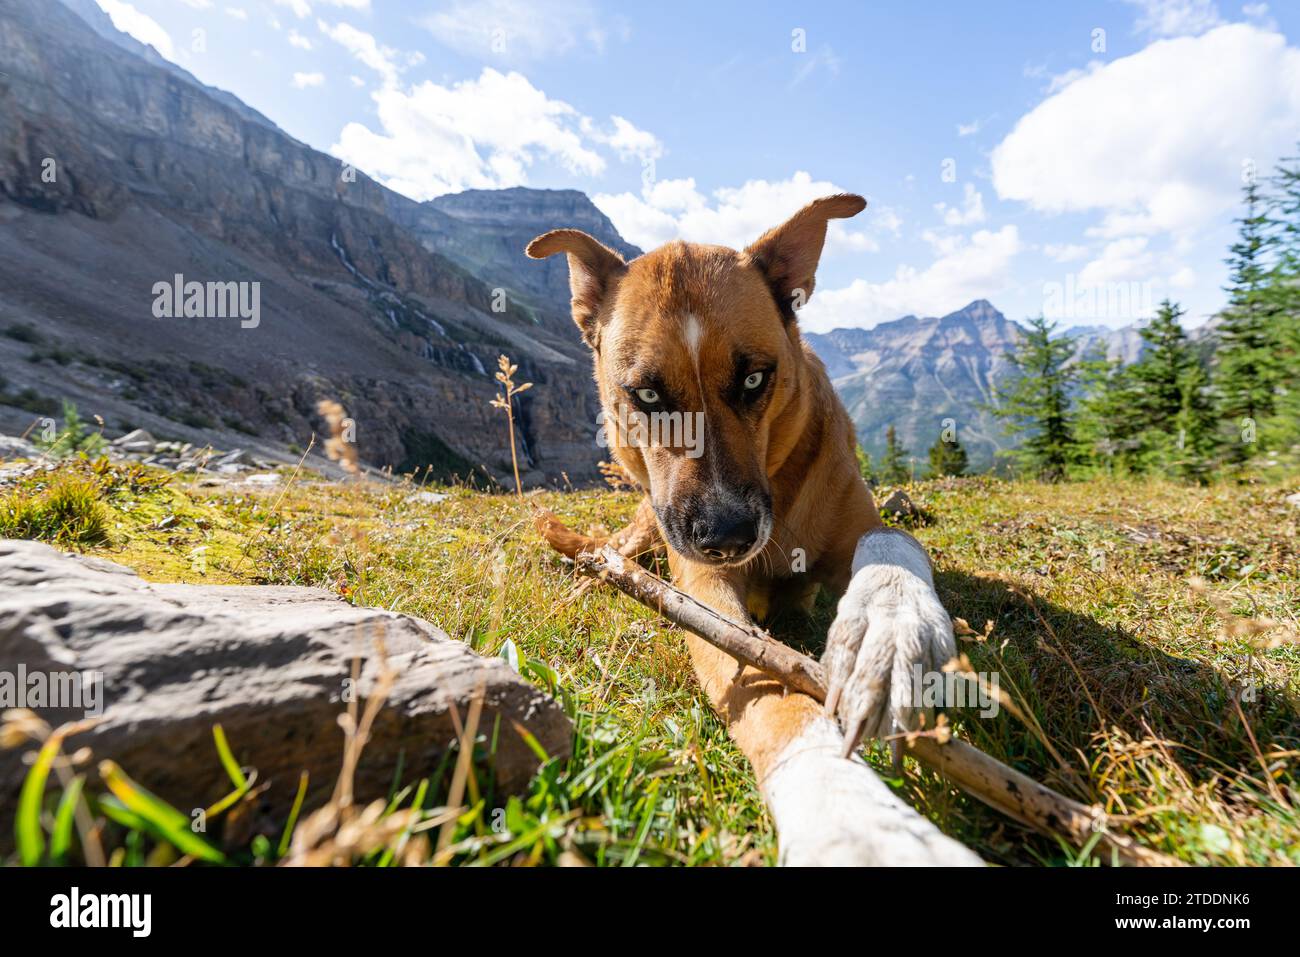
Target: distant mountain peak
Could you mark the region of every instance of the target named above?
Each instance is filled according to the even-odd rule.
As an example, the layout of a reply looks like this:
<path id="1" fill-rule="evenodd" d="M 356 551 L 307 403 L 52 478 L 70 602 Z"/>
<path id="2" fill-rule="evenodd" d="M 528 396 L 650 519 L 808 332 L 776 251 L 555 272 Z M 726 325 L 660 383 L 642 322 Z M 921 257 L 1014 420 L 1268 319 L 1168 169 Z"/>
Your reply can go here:
<path id="1" fill-rule="evenodd" d="M 961 309 L 947 315 L 943 319 L 953 319 L 960 318 L 978 321 L 1005 321 L 1005 316 L 987 300 L 982 298 L 974 300 Z"/>

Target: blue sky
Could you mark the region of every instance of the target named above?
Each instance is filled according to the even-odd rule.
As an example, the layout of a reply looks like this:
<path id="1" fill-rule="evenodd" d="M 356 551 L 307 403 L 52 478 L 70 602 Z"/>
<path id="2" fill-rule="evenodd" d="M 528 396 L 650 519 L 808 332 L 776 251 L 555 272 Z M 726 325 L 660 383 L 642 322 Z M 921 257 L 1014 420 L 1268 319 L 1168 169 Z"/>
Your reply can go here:
<path id="1" fill-rule="evenodd" d="M 938 315 L 985 297 L 1016 320 L 1045 311 L 1066 325 L 1129 325 L 1166 295 L 1184 303 L 1194 325 L 1223 305 L 1224 259 L 1244 176 L 1263 175 L 1300 140 L 1300 4 L 1232 4 L 1201 0 L 1100 0 L 1096 2 L 665 3 L 637 4 L 565 0 L 97 0 L 119 26 L 213 85 L 228 89 L 293 135 L 419 200 L 462 189 L 522 185 L 585 190 L 629 240 L 647 248 L 674 237 L 741 246 L 815 196 L 844 189 L 868 196 L 868 212 L 832 229 L 815 295 L 801 316 L 806 329 L 870 325 L 905 314 Z"/>

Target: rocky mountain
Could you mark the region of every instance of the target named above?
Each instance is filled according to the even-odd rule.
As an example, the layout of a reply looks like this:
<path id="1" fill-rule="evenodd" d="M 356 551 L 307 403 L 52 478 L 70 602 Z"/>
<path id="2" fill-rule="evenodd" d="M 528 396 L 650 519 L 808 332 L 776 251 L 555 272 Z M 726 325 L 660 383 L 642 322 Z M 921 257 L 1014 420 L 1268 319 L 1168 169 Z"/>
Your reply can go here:
<path id="1" fill-rule="evenodd" d="M 243 117 L 273 129 L 279 129 L 270 120 L 228 92 L 204 84 L 187 71 L 163 57 L 156 49 L 117 29 L 109 16 L 95 0 L 60 0 L 63 4 L 78 14 L 100 37 L 121 48 L 142 58 L 235 110 Z"/>
<path id="2" fill-rule="evenodd" d="M 504 416 L 487 404 L 498 388 L 492 377 L 497 355 L 508 353 L 537 387 L 520 397 L 519 434 L 530 482 L 596 478 L 595 403 L 586 354 L 567 315 L 568 294 L 540 263 L 529 273 L 522 250 L 527 237 L 564 225 L 604 229 L 606 240 L 630 250 L 582 194 L 522 190 L 500 199 L 478 196 L 416 204 L 290 137 L 228 94 L 212 90 L 128 39 L 111 39 L 94 3 L 4 0 L 0 14 L 0 431 L 22 431 L 66 398 L 105 420 L 109 435 L 143 426 L 155 435 L 286 456 L 322 429 L 316 401 L 334 397 L 355 420 L 358 451 L 367 464 L 443 474 L 510 470 Z M 223 289 L 258 315 L 227 312 Z M 492 216 L 513 222 L 494 237 Z M 190 284 L 203 283 L 190 309 Z"/>
<path id="3" fill-rule="evenodd" d="M 992 402 L 994 382 L 1011 369 L 1005 355 L 1013 350 L 1021 329 L 984 300 L 978 300 L 958 311 L 936 319 L 908 316 L 867 329 L 837 329 L 825 334 L 804 334 L 824 363 L 856 426 L 860 442 L 877 462 L 884 450 L 886 428 L 893 423 L 902 442 L 916 460 L 917 475 L 925 474 L 926 452 L 951 420 L 975 470 L 989 467 L 997 450 L 1008 447 L 996 420 L 980 406 Z"/>
<path id="4" fill-rule="evenodd" d="M 984 408 L 992 402 L 994 385 L 1013 371 L 1006 354 L 1014 351 L 1024 329 L 984 300 L 977 300 L 958 311 L 939 318 L 908 316 L 867 329 L 837 329 L 825 334 L 804 334 L 829 372 L 854 421 L 862 446 L 878 461 L 885 448 L 885 429 L 892 423 L 916 464 L 917 475 L 925 473 L 926 452 L 950 421 L 967 450 L 973 472 L 990 467 L 997 452 L 1011 446 L 998 421 Z M 1126 366 L 1140 359 L 1144 346 L 1136 324 L 1116 329 L 1104 326 L 1075 326 L 1057 333 L 1074 339 L 1076 360 L 1099 353 Z M 1188 333 L 1195 341 L 1206 337 L 1205 326 Z"/>
<path id="5" fill-rule="evenodd" d="M 417 204 L 396 195 L 389 212 L 416 234 L 428 248 L 444 255 L 488 281 L 495 279 L 540 303 L 560 306 L 565 324 L 570 322 L 568 306 L 570 296 L 567 262 L 563 256 L 540 261 L 528 259 L 522 251 L 533 238 L 561 223 L 587 232 L 630 260 L 641 254 L 641 250 L 624 241 L 608 218 L 580 191 L 512 188 L 499 190 L 470 190 Z"/>
<path id="6" fill-rule="evenodd" d="M 1132 324 L 1118 329 L 1100 325 L 1070 327 L 1060 331 L 1059 335 L 1075 339 L 1077 357 L 1103 355 L 1110 361 L 1128 365 L 1140 359 L 1145 344 L 1139 335 L 1139 324 Z"/>

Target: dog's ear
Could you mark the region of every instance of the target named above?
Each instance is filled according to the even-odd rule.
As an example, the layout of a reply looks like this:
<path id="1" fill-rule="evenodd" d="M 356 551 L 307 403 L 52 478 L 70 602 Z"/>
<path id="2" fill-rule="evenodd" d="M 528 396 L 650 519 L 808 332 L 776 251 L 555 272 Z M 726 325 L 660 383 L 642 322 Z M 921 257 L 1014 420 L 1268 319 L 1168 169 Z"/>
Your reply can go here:
<path id="1" fill-rule="evenodd" d="M 838 194 L 816 200 L 802 208 L 783 224 L 767 232 L 745 250 L 751 262 L 764 273 L 786 321 L 792 321 L 796 310 L 810 298 L 814 287 L 816 270 L 824 245 L 829 220 L 855 216 L 868 205 L 863 197 L 852 194 Z"/>
<path id="2" fill-rule="evenodd" d="M 619 255 L 584 232 L 574 229 L 557 229 L 537 237 L 527 245 L 526 254 L 533 259 L 543 259 L 562 252 L 568 257 L 572 315 L 589 346 L 595 347 L 599 309 L 611 285 L 611 281 L 625 270 L 625 263 Z"/>

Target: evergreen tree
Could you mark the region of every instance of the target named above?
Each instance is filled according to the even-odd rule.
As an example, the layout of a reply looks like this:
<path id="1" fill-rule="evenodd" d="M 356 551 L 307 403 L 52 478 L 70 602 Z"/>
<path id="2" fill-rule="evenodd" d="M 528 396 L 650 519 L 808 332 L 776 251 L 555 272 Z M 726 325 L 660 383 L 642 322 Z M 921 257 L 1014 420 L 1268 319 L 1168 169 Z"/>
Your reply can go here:
<path id="1" fill-rule="evenodd" d="M 1199 361 L 1195 361 L 1185 372 L 1182 382 L 1180 410 L 1175 421 L 1176 435 L 1176 454 L 1171 463 L 1172 470 L 1181 477 L 1206 484 L 1212 475 L 1218 446 L 1217 421 L 1211 394 L 1209 375 Z"/>
<path id="2" fill-rule="evenodd" d="M 1067 364 L 1074 352 L 1074 341 L 1068 336 L 1054 336 L 1055 324 L 1040 316 L 1030 321 L 1028 330 L 1015 351 L 1007 356 L 1017 372 L 1010 380 L 995 388 L 996 403 L 993 413 L 1004 420 L 1004 429 L 1010 435 L 1024 434 L 1027 438 L 1013 455 L 1031 474 L 1048 481 L 1056 481 L 1065 477 L 1069 468 L 1078 458 L 1078 448 L 1071 411 L 1070 391 L 1078 375 L 1078 366 Z"/>
<path id="3" fill-rule="evenodd" d="M 1275 264 L 1268 277 L 1268 294 L 1278 312 L 1274 354 L 1279 374 L 1274 403 L 1274 415 L 1260 426 L 1267 448 L 1291 451 L 1300 456 L 1300 156 L 1282 159 L 1270 181 L 1273 191 L 1269 205 L 1276 227 L 1277 255 Z"/>
<path id="4" fill-rule="evenodd" d="M 1107 359 L 1103 346 L 1098 344 L 1077 363 L 1077 381 L 1081 395 L 1077 404 L 1074 432 L 1085 465 L 1109 475 L 1137 472 L 1144 468 L 1141 452 L 1141 435 L 1144 423 L 1137 397 L 1137 388 L 1129 371 L 1120 362 Z"/>
<path id="5" fill-rule="evenodd" d="M 895 428 L 892 424 L 887 427 L 886 434 L 886 449 L 881 465 L 880 476 L 883 482 L 889 485 L 897 485 L 907 483 L 911 478 L 911 473 L 906 463 L 906 459 L 909 453 L 898 440 Z"/>
<path id="6" fill-rule="evenodd" d="M 1147 346 L 1140 360 L 1130 368 L 1130 374 L 1137 389 L 1136 403 L 1144 419 L 1142 446 L 1147 464 L 1171 470 L 1186 477 L 1203 480 L 1209 472 L 1215 447 L 1213 412 L 1207 392 L 1207 379 L 1194 346 L 1188 339 L 1179 321 L 1186 312 L 1167 299 L 1161 303 L 1156 316 L 1139 332 Z"/>
<path id="7" fill-rule="evenodd" d="M 1186 311 L 1166 298 L 1160 305 L 1153 319 L 1138 331 L 1146 346 L 1140 358 L 1131 368 L 1131 375 L 1138 390 L 1139 400 L 1149 428 L 1169 429 L 1182 410 L 1184 383 L 1191 367 L 1196 364 L 1196 358 L 1180 322 Z"/>
<path id="8" fill-rule="evenodd" d="M 949 441 L 942 433 L 928 451 L 929 473 L 930 477 L 963 476 L 968 468 L 968 455 L 955 433 Z"/>
<path id="9" fill-rule="evenodd" d="M 1220 341 L 1215 383 L 1220 417 L 1227 420 L 1231 431 L 1241 430 L 1241 436 L 1230 443 L 1232 461 L 1240 462 L 1250 457 L 1254 450 L 1251 446 L 1259 420 L 1273 413 L 1276 387 L 1279 381 L 1275 337 L 1281 309 L 1269 280 L 1272 267 L 1270 256 L 1277 242 L 1266 210 L 1262 208 L 1258 186 L 1253 180 L 1245 186 L 1245 215 L 1238 220 L 1239 234 L 1228 259 L 1230 285 L 1226 289 L 1230 297 L 1218 330 Z"/>
<path id="10" fill-rule="evenodd" d="M 855 446 L 855 454 L 860 474 L 865 482 L 870 486 L 875 486 L 876 480 L 870 455 L 859 444 Z"/>

